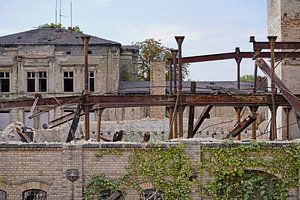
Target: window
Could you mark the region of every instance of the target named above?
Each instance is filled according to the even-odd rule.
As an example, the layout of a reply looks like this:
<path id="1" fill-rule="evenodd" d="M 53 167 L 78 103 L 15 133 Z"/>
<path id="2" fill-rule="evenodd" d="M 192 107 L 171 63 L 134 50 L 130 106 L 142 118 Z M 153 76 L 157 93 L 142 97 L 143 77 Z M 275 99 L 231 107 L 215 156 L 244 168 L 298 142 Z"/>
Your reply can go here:
<path id="1" fill-rule="evenodd" d="M 10 76 L 9 72 L 0 72 L 0 92 L 9 92 L 10 88 L 10 83 L 9 74 Z"/>
<path id="2" fill-rule="evenodd" d="M 163 198 L 163 196 L 161 192 L 154 189 L 145 189 L 147 190 L 143 190 L 141 194 L 142 199 L 157 200 L 162 200 Z"/>
<path id="3" fill-rule="evenodd" d="M 39 92 L 46 92 L 47 90 L 47 72 L 43 71 L 39 72 L 27 72 L 27 92 L 34 92 L 38 91 Z"/>
<path id="4" fill-rule="evenodd" d="M 47 73 L 45 72 L 39 72 L 39 78 L 38 76 L 39 80 L 39 92 L 46 92 L 47 90 Z"/>
<path id="5" fill-rule="evenodd" d="M 37 189 L 33 189 L 25 191 L 24 190 L 22 200 L 47 200 L 47 193 L 45 191 Z"/>
<path id="6" fill-rule="evenodd" d="M 6 200 L 7 199 L 7 195 L 5 191 L 1 190 L 0 191 L 0 200 Z"/>
<path id="7" fill-rule="evenodd" d="M 95 90 L 94 82 L 95 76 L 94 71 L 90 71 L 89 74 L 89 90 L 90 92 L 94 92 Z"/>
<path id="8" fill-rule="evenodd" d="M 0 123 L 1 121 L 0 126 L 0 131 L 5 129 L 10 123 L 10 112 L 8 111 L 0 111 Z M 1 197 L 0 199 L 1 200 Z"/>
<path id="9" fill-rule="evenodd" d="M 64 91 L 67 92 L 73 92 L 74 89 L 73 84 L 73 79 L 74 75 L 72 71 L 65 71 L 64 74 Z"/>
<path id="10" fill-rule="evenodd" d="M 27 72 L 27 92 L 35 92 L 35 72 Z"/>

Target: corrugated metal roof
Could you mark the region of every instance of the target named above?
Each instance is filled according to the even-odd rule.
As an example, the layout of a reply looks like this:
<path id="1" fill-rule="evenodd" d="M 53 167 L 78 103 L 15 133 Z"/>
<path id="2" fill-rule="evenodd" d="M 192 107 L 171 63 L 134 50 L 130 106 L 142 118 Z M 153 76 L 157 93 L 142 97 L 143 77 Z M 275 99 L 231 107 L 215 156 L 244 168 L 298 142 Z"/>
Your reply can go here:
<path id="1" fill-rule="evenodd" d="M 46 28 L 38 28 L 40 29 L 35 29 L 27 31 L 9 35 L 0 37 L 0 45 L 82 45 L 83 43 L 81 38 L 84 34 L 64 29 Z M 89 43 L 91 45 L 121 45 L 120 43 L 93 36 L 91 36 Z"/>

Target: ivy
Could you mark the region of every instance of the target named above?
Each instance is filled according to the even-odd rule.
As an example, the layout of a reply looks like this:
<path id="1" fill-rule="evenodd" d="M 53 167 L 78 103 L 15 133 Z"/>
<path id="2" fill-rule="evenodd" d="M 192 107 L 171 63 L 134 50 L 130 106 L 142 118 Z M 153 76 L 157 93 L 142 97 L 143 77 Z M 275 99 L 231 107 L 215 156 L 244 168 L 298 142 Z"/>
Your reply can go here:
<path id="1" fill-rule="evenodd" d="M 123 182 L 124 184 L 124 180 L 121 178 L 108 178 L 103 174 L 99 174 L 101 175 L 96 175 L 91 177 L 87 186 L 83 194 L 83 199 L 86 200 L 94 199 L 95 197 L 98 199 L 103 199 L 102 195 L 104 194 L 102 193 L 107 193 L 111 194 L 115 192 L 122 191 L 121 189 L 120 191 L 121 185 Z"/>
<path id="2" fill-rule="evenodd" d="M 201 167 L 203 172 L 207 172 L 211 178 L 213 179 L 203 186 L 203 193 L 213 197 L 213 199 L 257 199 L 287 199 L 288 195 L 289 189 L 294 188 L 299 186 L 298 177 L 298 170 L 300 166 L 300 150 L 299 145 L 287 145 L 279 147 L 271 147 L 264 143 L 252 143 L 250 144 L 236 146 L 232 145 L 211 148 L 207 147 L 202 147 L 202 158 Z"/>
<path id="3" fill-rule="evenodd" d="M 127 189 L 130 188 L 137 190 L 141 195 L 144 189 L 139 186 L 143 183 L 150 183 L 156 191 L 162 194 L 164 200 L 182 199 L 183 200 L 191 199 L 190 194 L 193 182 L 194 182 L 191 178 L 193 171 L 196 167 L 192 168 L 192 164 L 188 160 L 184 153 L 184 146 L 180 144 L 175 147 L 167 148 L 162 148 L 159 144 L 149 148 L 134 150 L 128 159 L 128 164 L 125 175 L 119 178 L 111 179 L 102 174 L 101 175 L 93 176 L 90 180 L 84 192 L 84 198 L 87 200 L 93 195 L 98 195 L 104 191 L 117 191 L 125 188 L 121 188 L 126 185 Z M 109 150 L 105 150 L 96 154 L 98 158 L 111 153 L 121 155 L 117 152 Z"/>
<path id="4" fill-rule="evenodd" d="M 204 198 L 220 200 L 244 199 L 283 200 L 288 198 L 289 190 L 293 188 L 299 187 L 298 172 L 300 168 L 300 144 L 284 144 L 279 147 L 273 146 L 271 144 L 254 142 L 245 144 L 228 143 L 225 142 L 216 147 L 209 147 L 201 146 L 200 162 L 190 161 L 185 154 L 184 149 L 184 145 L 180 144 L 174 147 L 164 148 L 160 145 L 151 145 L 146 148 L 136 149 L 132 151 L 128 158 L 128 163 L 124 176 L 117 178 L 108 178 L 104 175 L 93 176 L 90 180 L 84 192 L 84 198 L 87 200 L 93 195 L 97 195 L 101 191 L 120 191 L 133 189 L 142 194 L 144 189 L 140 186 L 144 183 L 150 183 L 155 190 L 161 194 L 164 200 L 175 199 L 183 200 L 192 199 L 190 195 L 193 188 L 200 188 L 200 193 Z M 105 155 L 121 155 L 122 149 L 105 149 L 96 154 L 99 158 Z M 202 181 L 201 185 L 197 181 L 197 177 L 195 171 Z"/>
<path id="5" fill-rule="evenodd" d="M 130 179 L 139 180 L 140 178 L 140 182 L 148 182 L 152 184 L 154 188 L 162 193 L 165 200 L 172 199 L 190 199 L 190 194 L 193 182 L 189 179 L 192 175 L 193 171 L 192 165 L 188 160 L 184 153 L 184 146 L 182 145 L 175 146 L 177 147 L 167 149 L 159 147 L 155 148 L 148 148 L 144 150 L 136 150 L 129 158 L 129 164 L 127 168 L 127 175 L 132 178 Z"/>

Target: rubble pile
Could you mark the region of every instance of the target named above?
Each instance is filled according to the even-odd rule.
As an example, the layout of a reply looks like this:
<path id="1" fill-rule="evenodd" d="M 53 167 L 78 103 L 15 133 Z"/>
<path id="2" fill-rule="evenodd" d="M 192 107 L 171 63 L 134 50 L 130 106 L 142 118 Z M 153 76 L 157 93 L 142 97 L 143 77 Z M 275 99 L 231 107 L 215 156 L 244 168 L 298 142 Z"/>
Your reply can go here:
<path id="1" fill-rule="evenodd" d="M 167 118 L 162 120 L 147 118 L 139 120 L 117 121 L 103 121 L 101 124 L 101 136 L 104 141 L 113 141 L 115 136 L 122 130 L 122 141 L 135 142 L 142 142 L 144 139 L 144 134 L 147 133 L 150 138 L 150 142 L 159 141 L 164 141 L 168 140 L 169 132 L 169 119 Z M 70 127 L 70 123 L 66 123 L 58 127 L 51 129 L 29 129 L 19 122 L 13 122 L 0 133 L 0 142 L 15 141 L 24 141 L 24 137 L 27 142 L 43 143 L 44 142 L 65 142 L 68 136 Z M 225 117 L 214 117 L 204 121 L 194 138 L 206 138 L 223 139 L 236 123 L 236 119 Z M 74 139 L 79 140 L 83 139 L 84 127 L 84 121 L 80 121 Z M 97 125 L 95 121 L 91 121 L 90 124 L 90 137 L 92 141 L 96 141 L 96 129 Z M 251 125 L 243 133 L 242 139 L 251 139 Z M 263 123 L 258 128 L 257 133 L 258 137 L 266 129 L 267 123 Z M 185 122 L 184 127 L 184 138 L 187 138 L 187 125 Z M 32 135 L 28 135 L 29 132 Z"/>
<path id="2" fill-rule="evenodd" d="M 19 134 L 22 133 L 22 130 L 24 126 L 23 123 L 19 122 L 14 122 L 10 124 L 1 132 L 0 133 L 0 141 L 4 142 L 9 141 L 21 141 L 21 138 Z"/>

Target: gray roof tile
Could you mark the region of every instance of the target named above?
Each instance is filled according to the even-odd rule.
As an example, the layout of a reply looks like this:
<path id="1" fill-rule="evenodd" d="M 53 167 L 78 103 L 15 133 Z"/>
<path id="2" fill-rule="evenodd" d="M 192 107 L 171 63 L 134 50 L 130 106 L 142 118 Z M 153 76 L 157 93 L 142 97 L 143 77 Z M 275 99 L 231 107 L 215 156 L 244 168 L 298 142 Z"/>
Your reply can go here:
<path id="1" fill-rule="evenodd" d="M 35 29 L 27 31 L 9 35 L 0 37 L 0 45 L 83 45 L 82 41 L 81 36 L 85 35 L 85 34 L 69 31 L 65 29 L 43 28 L 38 28 L 40 29 Z M 120 43 L 93 36 L 92 35 L 88 44 L 95 45 L 120 45 Z"/>

